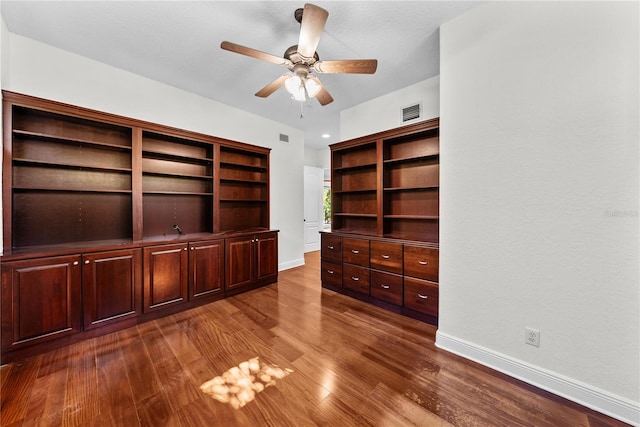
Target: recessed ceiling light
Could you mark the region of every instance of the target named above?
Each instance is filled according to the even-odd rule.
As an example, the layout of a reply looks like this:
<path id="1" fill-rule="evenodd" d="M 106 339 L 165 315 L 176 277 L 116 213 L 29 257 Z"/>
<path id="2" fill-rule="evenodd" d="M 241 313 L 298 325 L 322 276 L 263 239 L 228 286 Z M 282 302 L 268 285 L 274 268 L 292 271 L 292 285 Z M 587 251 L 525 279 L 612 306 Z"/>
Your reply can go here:
<path id="1" fill-rule="evenodd" d="M 325 139 L 330 137 L 330 134 L 326 133 L 324 133 L 323 135 L 322 133 L 322 138 L 326 138 Z"/>

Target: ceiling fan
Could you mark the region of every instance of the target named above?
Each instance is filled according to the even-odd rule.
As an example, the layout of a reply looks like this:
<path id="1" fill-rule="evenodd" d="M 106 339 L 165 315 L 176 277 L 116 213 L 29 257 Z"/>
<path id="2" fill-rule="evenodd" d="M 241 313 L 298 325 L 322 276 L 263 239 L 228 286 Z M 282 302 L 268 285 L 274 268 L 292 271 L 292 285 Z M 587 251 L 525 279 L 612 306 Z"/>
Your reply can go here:
<path id="1" fill-rule="evenodd" d="M 295 19 L 301 24 L 298 44 L 290 47 L 286 50 L 282 58 L 274 55 L 226 41 L 222 42 L 220 47 L 225 50 L 252 57 L 286 67 L 290 70 L 257 92 L 254 96 L 267 97 L 283 86 L 290 92 L 293 98 L 299 101 L 304 101 L 308 98 L 316 97 L 322 106 L 332 103 L 333 98 L 314 73 L 331 73 L 374 74 L 377 68 L 377 59 L 321 61 L 316 51 L 321 36 L 329 13 L 324 9 L 311 4 L 305 4 L 303 8 L 297 9 L 294 14 Z"/>

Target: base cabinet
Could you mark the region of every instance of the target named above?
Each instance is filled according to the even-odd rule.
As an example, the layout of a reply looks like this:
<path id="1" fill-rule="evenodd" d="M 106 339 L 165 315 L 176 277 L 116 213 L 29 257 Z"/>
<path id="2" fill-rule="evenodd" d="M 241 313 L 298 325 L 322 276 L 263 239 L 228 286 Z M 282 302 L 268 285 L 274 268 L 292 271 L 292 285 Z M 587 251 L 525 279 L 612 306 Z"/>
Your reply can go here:
<path id="1" fill-rule="evenodd" d="M 189 260 L 189 300 L 203 299 L 223 294 L 224 288 L 224 240 L 215 240 L 213 241 L 190 243 Z"/>
<path id="2" fill-rule="evenodd" d="M 187 290 L 188 280 L 187 264 L 188 260 L 188 244 L 178 244 L 176 245 L 164 245 L 144 248 L 144 262 L 145 266 L 144 279 L 144 312 L 150 312 L 186 302 L 188 298 Z"/>
<path id="3" fill-rule="evenodd" d="M 269 232 L 225 240 L 226 272 L 225 291 L 233 293 L 238 289 L 243 289 L 277 280 L 277 233 Z"/>
<path id="4" fill-rule="evenodd" d="M 42 343 L 80 332 L 82 319 L 81 306 L 81 255 L 56 257 L 6 263 L 2 264 L 2 352 Z"/>
<path id="5" fill-rule="evenodd" d="M 438 312 L 438 282 L 439 248 L 432 244 L 379 237 L 365 237 L 332 232 L 322 232 L 321 237 L 321 279 L 323 287 L 381 306 L 430 323 L 437 324 Z"/>
<path id="6" fill-rule="evenodd" d="M 137 245 L 123 249 L 87 251 L 73 254 L 9 260 L 3 259 L 0 270 L 1 363 L 7 363 L 87 338 L 131 326 L 149 319 L 159 317 L 275 282 L 278 276 L 277 231 L 265 231 L 219 238 L 150 245 Z"/>
<path id="7" fill-rule="evenodd" d="M 87 254 L 82 256 L 83 315 L 84 330 L 88 330 L 136 317 L 142 313 L 142 289 L 141 285 L 142 273 L 142 254 L 140 249 L 125 250 Z"/>

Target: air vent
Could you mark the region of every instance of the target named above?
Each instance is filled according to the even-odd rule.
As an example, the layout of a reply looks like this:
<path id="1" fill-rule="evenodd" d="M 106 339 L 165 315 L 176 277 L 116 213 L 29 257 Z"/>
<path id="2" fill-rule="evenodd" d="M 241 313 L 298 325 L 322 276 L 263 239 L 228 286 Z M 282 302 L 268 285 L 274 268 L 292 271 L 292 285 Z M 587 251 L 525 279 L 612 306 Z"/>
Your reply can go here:
<path id="1" fill-rule="evenodd" d="M 421 105 L 420 103 L 405 107 L 402 110 L 402 122 L 405 122 L 419 118 L 421 115 Z"/>
<path id="2" fill-rule="evenodd" d="M 289 136 L 285 134 L 279 134 L 279 141 L 281 142 L 288 143 L 289 141 Z"/>

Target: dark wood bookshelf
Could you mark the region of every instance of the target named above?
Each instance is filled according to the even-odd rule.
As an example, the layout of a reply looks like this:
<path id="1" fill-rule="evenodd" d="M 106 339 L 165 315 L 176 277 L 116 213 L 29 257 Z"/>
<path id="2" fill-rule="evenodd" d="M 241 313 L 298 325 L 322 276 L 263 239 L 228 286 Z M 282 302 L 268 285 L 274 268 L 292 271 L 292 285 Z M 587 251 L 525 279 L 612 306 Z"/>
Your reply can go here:
<path id="1" fill-rule="evenodd" d="M 270 149 L 24 95 L 3 91 L 3 203 L 2 308 L 2 363 L 47 350 L 84 337 L 94 336 L 277 281 L 277 231 L 270 230 L 269 169 Z M 227 268 L 243 274 L 246 265 L 256 269 L 239 284 L 227 282 L 237 276 L 224 274 Z M 242 252 L 228 253 L 242 246 Z M 232 239 L 237 245 L 226 244 Z"/>
<path id="2" fill-rule="evenodd" d="M 322 232 L 322 282 L 324 287 L 433 323 L 437 323 L 438 310 L 437 299 L 438 291 L 437 274 L 422 275 L 425 266 L 434 267 L 437 273 L 439 230 L 439 119 L 434 119 L 331 145 L 331 172 L 332 211 L 331 232 Z"/>

